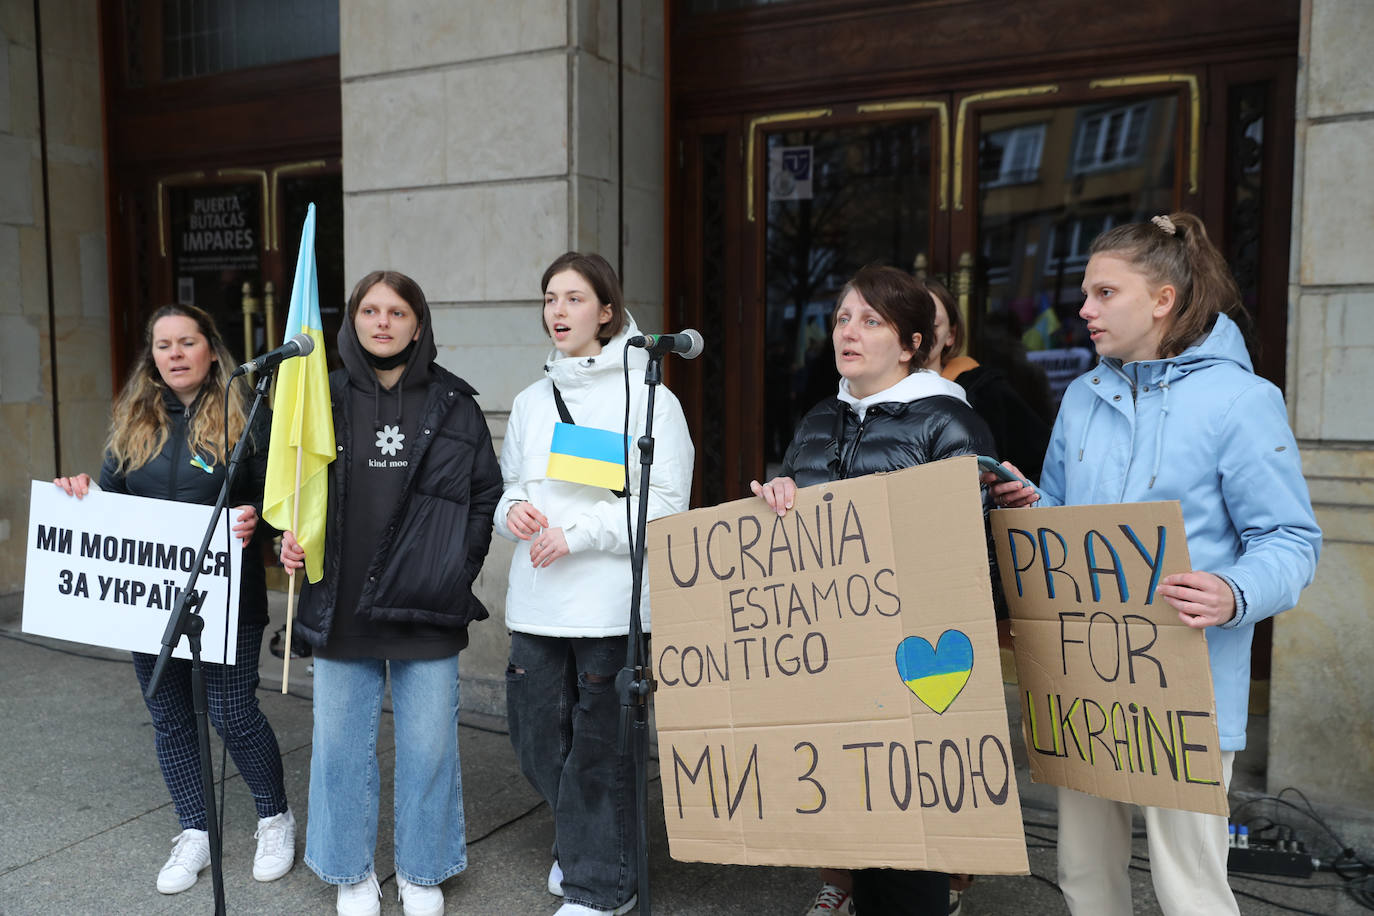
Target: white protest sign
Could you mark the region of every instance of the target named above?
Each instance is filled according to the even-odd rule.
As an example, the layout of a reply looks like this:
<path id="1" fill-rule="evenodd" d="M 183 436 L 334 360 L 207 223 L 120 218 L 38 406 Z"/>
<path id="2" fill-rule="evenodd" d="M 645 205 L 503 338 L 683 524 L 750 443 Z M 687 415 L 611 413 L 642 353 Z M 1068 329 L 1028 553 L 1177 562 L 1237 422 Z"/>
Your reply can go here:
<path id="1" fill-rule="evenodd" d="M 32 481 L 22 622 L 23 632 L 105 647 L 158 654 L 167 623 L 192 568 L 213 507 L 92 490 L 84 499 L 73 498 L 49 481 Z M 203 616 L 202 660 L 223 663 L 235 659 L 241 558 L 239 542 L 229 537 L 231 509 L 224 513 L 196 583 L 190 610 Z M 188 641 L 183 637 L 173 652 L 176 657 L 190 659 Z"/>

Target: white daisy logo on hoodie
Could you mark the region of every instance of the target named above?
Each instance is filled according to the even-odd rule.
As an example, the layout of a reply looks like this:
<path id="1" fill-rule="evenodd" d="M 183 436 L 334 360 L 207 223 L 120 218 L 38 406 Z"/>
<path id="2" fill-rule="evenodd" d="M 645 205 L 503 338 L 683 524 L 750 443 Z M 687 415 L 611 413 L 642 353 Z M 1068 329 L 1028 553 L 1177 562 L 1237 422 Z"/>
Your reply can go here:
<path id="1" fill-rule="evenodd" d="M 394 456 L 402 450 L 405 437 L 400 431 L 398 426 L 386 425 L 382 430 L 378 431 L 376 445 L 384 456 Z"/>

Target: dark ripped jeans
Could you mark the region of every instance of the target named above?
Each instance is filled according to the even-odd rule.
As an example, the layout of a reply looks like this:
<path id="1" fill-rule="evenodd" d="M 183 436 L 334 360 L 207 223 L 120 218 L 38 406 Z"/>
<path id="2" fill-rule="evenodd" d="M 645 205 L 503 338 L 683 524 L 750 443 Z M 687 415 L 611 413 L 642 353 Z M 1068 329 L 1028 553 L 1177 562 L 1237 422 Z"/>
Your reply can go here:
<path id="1" fill-rule="evenodd" d="M 512 632 L 507 697 L 510 736 L 524 775 L 549 804 L 555 818 L 557 860 L 562 870 L 565 900 L 596 909 L 611 910 L 626 902 L 637 890 L 636 822 L 631 756 L 619 754 L 618 733 L 620 709 L 614 681 L 625 660 L 627 637 L 578 638 L 548 637 Z"/>

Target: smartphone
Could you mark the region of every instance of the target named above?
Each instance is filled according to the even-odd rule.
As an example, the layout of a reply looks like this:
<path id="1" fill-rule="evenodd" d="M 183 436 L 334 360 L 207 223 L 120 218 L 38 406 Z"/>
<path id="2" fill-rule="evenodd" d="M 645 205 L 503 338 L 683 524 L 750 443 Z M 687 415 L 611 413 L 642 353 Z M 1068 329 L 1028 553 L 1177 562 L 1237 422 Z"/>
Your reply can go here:
<path id="1" fill-rule="evenodd" d="M 1018 482 L 1025 484 L 1026 482 L 1012 472 L 993 457 L 979 455 L 977 461 L 980 471 L 992 472 L 1001 482 Z"/>

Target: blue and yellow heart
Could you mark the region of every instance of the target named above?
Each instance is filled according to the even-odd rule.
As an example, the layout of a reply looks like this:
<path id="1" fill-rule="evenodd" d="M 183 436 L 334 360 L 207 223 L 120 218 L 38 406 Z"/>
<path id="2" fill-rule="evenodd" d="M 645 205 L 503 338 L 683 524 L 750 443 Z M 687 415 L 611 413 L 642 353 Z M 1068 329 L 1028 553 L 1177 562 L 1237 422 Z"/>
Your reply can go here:
<path id="1" fill-rule="evenodd" d="M 936 713 L 941 715 L 952 704 L 969 680 L 973 663 L 973 648 L 969 637 L 962 631 L 951 629 L 942 633 L 934 647 L 926 639 L 909 635 L 899 645 L 896 652 L 896 666 L 901 679 L 918 699 Z"/>

